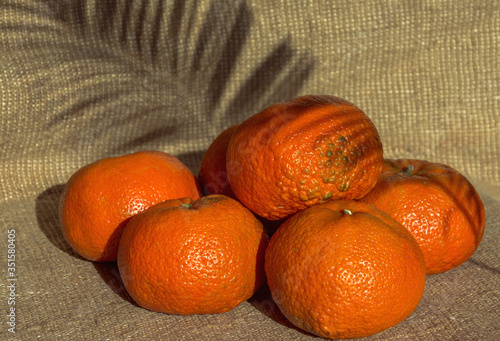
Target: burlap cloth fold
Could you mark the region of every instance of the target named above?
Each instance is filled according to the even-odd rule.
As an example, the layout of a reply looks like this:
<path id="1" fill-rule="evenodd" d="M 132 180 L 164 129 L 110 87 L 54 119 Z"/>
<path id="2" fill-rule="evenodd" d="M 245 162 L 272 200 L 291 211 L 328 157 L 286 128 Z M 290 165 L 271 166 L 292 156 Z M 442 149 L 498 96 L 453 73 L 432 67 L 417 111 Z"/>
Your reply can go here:
<path id="1" fill-rule="evenodd" d="M 95 264 L 77 257 L 62 237 L 57 219 L 57 206 L 63 184 L 76 169 L 99 158 L 146 149 L 162 150 L 176 155 L 196 173 L 204 150 L 219 132 L 271 104 L 303 94 L 328 94 L 342 97 L 361 107 L 375 122 L 383 141 L 386 158 L 419 158 L 445 163 L 464 173 L 481 193 L 486 209 L 486 229 L 482 243 L 471 259 L 455 270 L 428 278 L 423 299 L 414 313 L 402 323 L 366 340 L 500 340 L 500 115 L 500 41 L 500 7 L 498 1 L 384 1 L 280 1 L 46 0 L 2 0 L 0 4 L 0 154 L 1 296 L 0 339 L 39 340 L 307 340 L 316 338 L 293 327 L 280 313 L 265 288 L 229 313 L 216 315 L 183 317 L 150 312 L 135 305 L 123 287 L 115 263 Z M 15 271 L 6 261 L 15 249 Z M 8 330 L 15 321 L 15 334 Z M 15 317 L 8 316 L 15 306 Z"/>

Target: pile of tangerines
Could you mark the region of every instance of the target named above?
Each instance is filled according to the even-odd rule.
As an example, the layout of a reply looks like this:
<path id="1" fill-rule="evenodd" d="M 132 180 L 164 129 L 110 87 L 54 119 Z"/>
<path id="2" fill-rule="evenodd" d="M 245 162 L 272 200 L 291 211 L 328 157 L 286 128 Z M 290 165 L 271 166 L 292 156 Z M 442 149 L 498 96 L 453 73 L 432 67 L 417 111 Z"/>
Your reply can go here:
<path id="1" fill-rule="evenodd" d="M 475 252 L 481 240 L 485 225 L 484 208 L 478 193 L 465 177 L 447 165 L 412 159 L 384 160 L 382 145 L 377 129 L 367 115 L 352 103 L 333 96 L 302 96 L 285 103 L 274 104 L 236 126 L 229 127 L 214 140 L 203 157 L 198 178 L 174 156 L 158 151 L 145 151 L 99 160 L 80 169 L 67 182 L 60 201 L 60 221 L 65 238 L 76 252 L 90 261 L 116 261 L 124 284 L 131 297 L 141 306 L 154 311 L 182 315 L 224 313 L 250 298 L 266 282 L 276 304 L 290 322 L 308 332 L 331 339 L 364 337 L 380 332 L 401 322 L 415 310 L 423 294 L 427 275 L 441 273 L 461 265 Z"/>

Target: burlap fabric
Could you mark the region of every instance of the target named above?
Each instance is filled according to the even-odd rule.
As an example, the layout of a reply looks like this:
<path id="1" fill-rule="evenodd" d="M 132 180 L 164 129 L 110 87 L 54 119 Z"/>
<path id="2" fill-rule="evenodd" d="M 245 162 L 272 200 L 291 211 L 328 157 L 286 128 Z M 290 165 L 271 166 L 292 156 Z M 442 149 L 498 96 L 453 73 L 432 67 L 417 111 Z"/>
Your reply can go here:
<path id="1" fill-rule="evenodd" d="M 271 104 L 303 94 L 328 94 L 342 97 L 360 106 L 378 126 L 387 158 L 419 158 L 445 163 L 464 173 L 479 190 L 486 208 L 486 230 L 480 247 L 467 263 L 446 273 L 429 277 L 423 299 L 414 313 L 402 323 L 366 340 L 500 340 L 500 154 L 500 63 L 500 9 L 498 1 L 383 1 L 289 1 L 37 0 L 2 0 L 0 4 L 1 185 L 0 212 L 1 238 L 1 298 L 0 339 L 35 340 L 307 340 L 317 338 L 293 327 L 280 313 L 265 288 L 230 312 L 218 315 L 181 317 L 151 312 L 137 306 L 125 291 L 115 263 L 98 264 L 80 259 L 63 239 L 57 219 L 58 202 L 63 184 L 79 168 L 102 157 L 118 155 L 144 149 L 156 149 L 175 154 L 197 174 L 202 153 L 219 132 Z M 15 272 L 6 262 L 15 249 Z M 8 321 L 15 321 L 15 335 L 9 331 Z M 6 315 L 15 307 L 15 319 Z"/>

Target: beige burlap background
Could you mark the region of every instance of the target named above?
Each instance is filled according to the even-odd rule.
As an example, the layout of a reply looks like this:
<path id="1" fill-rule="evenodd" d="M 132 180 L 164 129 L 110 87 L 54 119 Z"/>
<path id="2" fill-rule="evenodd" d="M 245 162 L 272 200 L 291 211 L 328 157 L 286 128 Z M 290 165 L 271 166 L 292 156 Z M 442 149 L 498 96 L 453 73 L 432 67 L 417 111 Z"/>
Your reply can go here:
<path id="1" fill-rule="evenodd" d="M 303 94 L 328 94 L 342 97 L 361 107 L 373 120 L 380 132 L 386 158 L 419 158 L 445 163 L 464 173 L 479 190 L 486 208 L 486 229 L 482 243 L 470 261 L 446 273 L 429 277 L 423 299 L 414 313 L 402 323 L 366 340 L 500 340 L 500 63 L 500 6 L 498 1 L 404 1 L 388 0 L 346 1 L 90 0 L 1 0 L 0 5 L 0 155 L 1 295 L 0 339 L 35 340 L 307 340 L 316 338 L 291 326 L 280 313 L 265 289 L 227 314 L 182 317 L 150 312 L 135 305 L 125 291 L 114 263 L 96 264 L 77 257 L 63 238 L 57 220 L 57 206 L 63 184 L 79 168 L 100 158 L 146 149 L 159 149 L 176 155 L 196 173 L 204 150 L 219 132 L 271 104 Z M 9 311 L 8 230 L 15 230 L 15 335 L 8 331 Z"/>

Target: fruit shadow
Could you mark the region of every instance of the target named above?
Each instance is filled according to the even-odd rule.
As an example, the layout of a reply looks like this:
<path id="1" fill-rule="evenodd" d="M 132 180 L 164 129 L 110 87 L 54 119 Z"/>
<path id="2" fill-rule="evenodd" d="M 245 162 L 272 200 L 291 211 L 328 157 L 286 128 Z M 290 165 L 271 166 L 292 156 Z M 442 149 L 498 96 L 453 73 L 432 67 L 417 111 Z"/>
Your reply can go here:
<path id="1" fill-rule="evenodd" d="M 297 327 L 290 322 L 282 313 L 273 299 L 269 288 L 266 282 L 248 301 L 248 302 L 264 315 L 269 318 L 275 322 L 292 329 L 302 334 L 311 337 L 321 338 L 320 337 L 303 330 Z"/>
<path id="2" fill-rule="evenodd" d="M 284 326 L 292 329 L 302 334 L 309 336 L 318 337 L 317 336 L 297 327 L 290 322 L 280 310 L 273 298 L 269 287 L 266 280 L 262 286 L 257 291 L 248 301 L 255 308 L 264 315 L 274 321 Z M 265 219 L 256 215 L 256 216 L 261 222 L 266 230 L 270 238 L 277 230 L 286 219 L 274 221 Z M 262 253 L 264 253 L 267 243 L 261 242 L 260 247 L 263 248 Z"/>
<path id="3" fill-rule="evenodd" d="M 46 189 L 36 198 L 35 207 L 36 218 L 39 228 L 44 234 L 49 242 L 65 253 L 79 260 L 90 262 L 76 253 L 65 239 L 60 226 L 58 212 L 59 201 L 65 184 L 57 184 Z M 120 277 L 116 262 L 92 262 L 95 269 L 104 282 L 118 295 L 123 299 L 137 306 L 126 290 Z"/>
<path id="4" fill-rule="evenodd" d="M 93 262 L 93 265 L 99 275 L 105 284 L 116 294 L 126 301 L 137 307 L 140 307 L 133 299 L 129 294 L 126 289 L 120 275 L 117 264 L 116 262 Z"/>
<path id="5" fill-rule="evenodd" d="M 35 210 L 37 222 L 40 229 L 51 243 L 60 250 L 73 257 L 82 260 L 86 260 L 74 251 L 66 240 L 62 232 L 59 221 L 58 210 L 60 198 L 65 184 L 58 184 L 50 187 L 37 196 L 35 203 Z"/>

